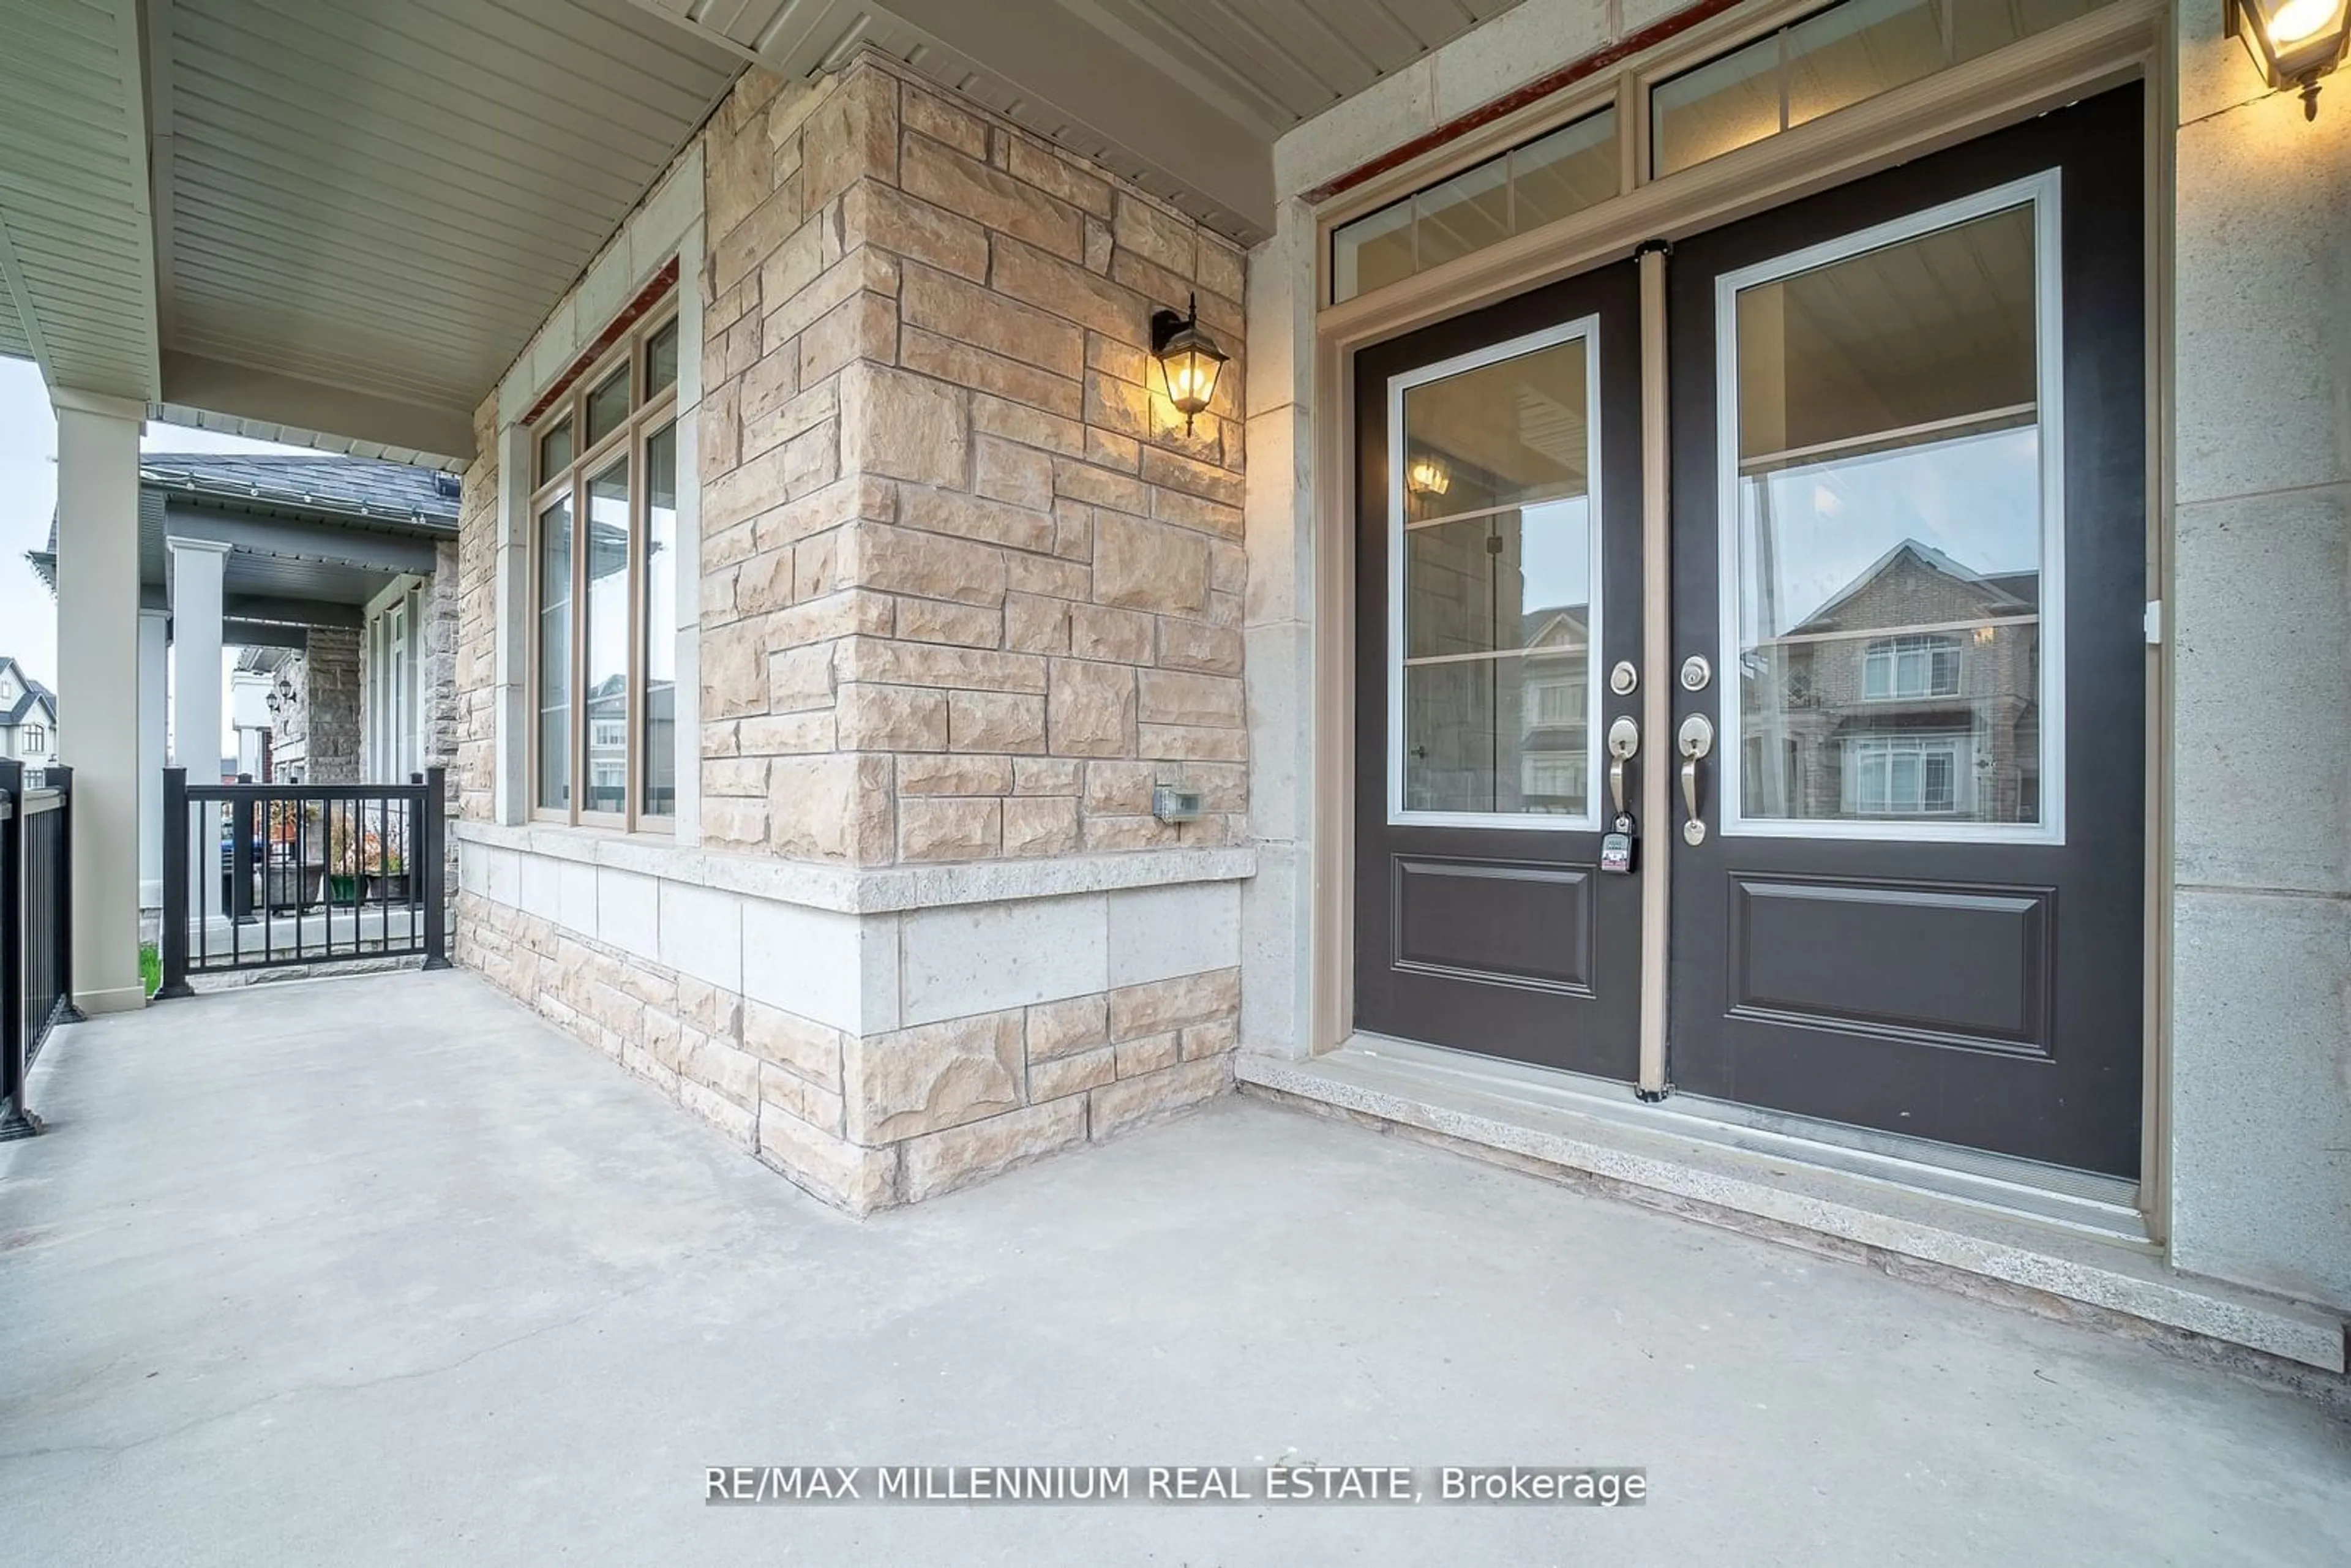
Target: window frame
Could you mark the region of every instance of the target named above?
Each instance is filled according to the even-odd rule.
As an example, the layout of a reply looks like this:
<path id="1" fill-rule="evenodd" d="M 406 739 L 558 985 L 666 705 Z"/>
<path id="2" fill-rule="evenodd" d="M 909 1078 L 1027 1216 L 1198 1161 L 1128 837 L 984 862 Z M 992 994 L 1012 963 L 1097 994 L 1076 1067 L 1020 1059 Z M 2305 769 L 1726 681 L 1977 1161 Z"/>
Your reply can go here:
<path id="1" fill-rule="evenodd" d="M 1747 838 L 2062 845 L 2066 841 L 2065 607 L 2064 540 L 2066 528 L 2064 359 L 2061 172 L 2053 167 L 1730 271 L 1714 279 L 1718 642 L 1727 673 L 1740 668 L 1741 532 L 1738 332 L 1732 328 L 1740 292 L 2024 206 L 2032 210 L 2034 233 L 2035 429 L 2038 440 L 2041 545 L 2035 696 L 2043 718 L 2037 735 L 2040 818 L 2036 822 L 1986 822 L 1971 819 L 1776 818 L 1747 815 L 1742 779 L 1745 733 L 1740 681 L 1729 674 L 1717 685 L 1721 834 Z"/>
<path id="2" fill-rule="evenodd" d="M 1864 649 L 1863 700 L 1870 702 L 1918 702 L 1962 695 L 1964 681 L 1962 667 L 1963 643 L 1953 636 L 1928 633 L 1907 633 L 1873 640 Z M 1906 689 L 1901 677 L 1906 658 L 1923 661 L 1928 678 L 1916 689 Z M 1888 674 L 1885 691 L 1872 690 L 1871 671 L 1882 664 Z M 1935 670 L 1947 657 L 1950 678 L 1948 686 L 1937 684 Z"/>
<path id="3" fill-rule="evenodd" d="M 1601 775 L 1602 661 L 1605 538 L 1602 430 L 1606 416 L 1601 400 L 1602 324 L 1597 314 L 1587 315 L 1400 372 L 1389 379 L 1386 389 L 1388 583 L 1387 643 L 1384 663 L 1386 681 L 1387 825 L 1488 829 L 1519 831 L 1597 831 L 1602 822 L 1600 794 L 1591 786 Z M 1416 388 L 1580 340 L 1584 344 L 1589 584 L 1586 630 L 1585 810 L 1583 814 L 1451 810 L 1405 807 L 1406 694 L 1406 631 L 1408 536 L 1417 525 L 1407 519 L 1406 486 L 1408 462 L 1405 410 L 1406 392 Z M 1539 649 L 1474 656 L 1499 668 L 1506 658 L 1524 664 Z M 1494 510 L 1526 512 L 1527 504 Z"/>
<path id="4" fill-rule="evenodd" d="M 644 595 L 652 486 L 646 458 L 647 439 L 680 419 L 678 374 L 656 394 L 645 394 L 651 340 L 681 321 L 681 296 L 674 287 L 567 386 L 527 427 L 532 483 L 527 506 L 528 621 L 527 732 L 524 762 L 528 821 L 640 832 L 674 833 L 676 814 L 646 811 L 642 725 L 647 654 Z M 587 807 L 591 727 L 586 711 L 590 565 L 588 503 L 590 483 L 622 455 L 628 462 L 627 632 L 623 691 L 623 807 L 617 812 Z M 567 805 L 551 807 L 541 800 L 543 637 L 540 566 L 543 517 L 559 498 L 569 502 L 571 523 L 567 728 L 569 769 Z M 630 402 L 627 415 L 592 446 L 583 446 L 587 400 L 618 371 L 626 376 Z M 559 469 L 543 472 L 543 437 L 569 420 L 572 455 Z"/>

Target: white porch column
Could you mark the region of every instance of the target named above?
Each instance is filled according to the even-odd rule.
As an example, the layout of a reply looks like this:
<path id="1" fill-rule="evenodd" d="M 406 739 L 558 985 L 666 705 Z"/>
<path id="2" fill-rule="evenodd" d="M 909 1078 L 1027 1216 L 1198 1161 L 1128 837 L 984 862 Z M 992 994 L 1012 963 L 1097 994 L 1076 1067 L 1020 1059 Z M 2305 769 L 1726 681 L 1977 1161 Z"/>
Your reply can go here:
<path id="1" fill-rule="evenodd" d="M 171 553 L 172 620 L 175 667 L 172 731 L 173 765 L 186 768 L 191 786 L 220 783 L 223 738 L 222 659 L 223 632 L 223 575 L 228 546 L 214 541 L 173 538 L 166 540 Z M 218 846 L 206 833 L 191 832 L 191 865 L 172 872 L 191 878 L 190 917 L 209 907 L 204 898 L 204 878 L 208 865 L 217 864 Z M 220 900 L 216 894 L 209 903 L 216 914 Z"/>
<path id="2" fill-rule="evenodd" d="M 139 611 L 138 648 L 138 740 L 139 894 L 141 908 L 159 908 L 162 901 L 162 771 L 169 763 L 166 667 L 167 611 L 142 609 Z"/>
<path id="3" fill-rule="evenodd" d="M 57 524 L 59 759 L 72 769 L 73 994 L 85 1014 L 137 1009 L 145 1003 L 139 968 L 139 679 L 138 441 L 145 408 L 132 401 L 57 389 L 51 392 L 58 426 Z"/>

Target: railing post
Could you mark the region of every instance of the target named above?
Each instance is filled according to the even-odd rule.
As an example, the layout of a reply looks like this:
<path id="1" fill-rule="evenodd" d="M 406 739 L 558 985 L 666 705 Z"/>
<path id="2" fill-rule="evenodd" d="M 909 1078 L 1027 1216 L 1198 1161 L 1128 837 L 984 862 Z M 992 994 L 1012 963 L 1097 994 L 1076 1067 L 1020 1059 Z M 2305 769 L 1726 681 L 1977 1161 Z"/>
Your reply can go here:
<path id="1" fill-rule="evenodd" d="M 254 917 L 255 806 L 251 800 L 239 800 L 231 810 L 231 883 L 228 914 L 238 924 L 252 924 Z M 251 775 L 240 773 L 235 779 L 239 785 L 251 784 Z"/>
<path id="2" fill-rule="evenodd" d="M 57 1022 L 85 1022 L 85 1017 L 73 999 L 73 869 L 71 862 L 76 794 L 72 767 L 54 766 L 45 769 L 45 782 L 58 791 L 60 820 L 55 917 L 57 923 L 56 946 L 58 967 L 57 986 L 60 1002 Z"/>
<path id="3" fill-rule="evenodd" d="M 187 771 L 184 768 L 167 768 L 163 772 L 162 860 L 166 873 L 163 879 L 162 927 L 159 934 L 162 977 L 155 999 L 183 998 L 194 994 L 188 983 L 188 901 L 191 889 Z"/>
<path id="4" fill-rule="evenodd" d="M 426 970 L 444 969 L 452 967 L 446 952 L 446 912 L 447 908 L 444 841 L 445 767 L 434 766 L 425 770 L 423 798 L 420 810 L 416 861 L 420 861 L 424 880 L 425 954 L 422 967 Z"/>
<path id="5" fill-rule="evenodd" d="M 28 1023 L 24 988 L 24 960 L 27 919 L 23 849 L 25 822 L 21 762 L 0 758 L 0 1142 L 27 1136 L 39 1130 L 26 1105 Z"/>

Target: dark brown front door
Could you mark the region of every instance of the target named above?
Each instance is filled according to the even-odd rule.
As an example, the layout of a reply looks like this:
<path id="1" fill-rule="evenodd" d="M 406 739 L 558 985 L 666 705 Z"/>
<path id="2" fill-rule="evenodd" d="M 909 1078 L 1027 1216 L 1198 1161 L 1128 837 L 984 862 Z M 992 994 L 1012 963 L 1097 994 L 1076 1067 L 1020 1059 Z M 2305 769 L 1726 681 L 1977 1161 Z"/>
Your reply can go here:
<path id="1" fill-rule="evenodd" d="M 1640 900 L 1636 878 L 1601 871 L 1602 837 L 1613 814 L 1604 737 L 1612 718 L 1637 712 L 1638 700 L 1608 690 L 1610 665 L 1640 658 L 1639 337 L 1636 274 L 1625 262 L 1365 350 L 1358 356 L 1357 892 L 1355 1025 L 1367 1030 L 1629 1081 L 1637 1066 Z"/>
<path id="2" fill-rule="evenodd" d="M 1676 691 L 1675 725 L 1708 730 L 1693 768 L 1703 838 L 1676 844 L 1669 973 L 1670 1073 L 1677 1090 L 2127 1177 L 2139 1166 L 2147 554 L 2140 91 L 2133 86 L 1678 245 L 1670 260 L 1675 656 L 1706 660 L 1707 684 Z M 1677 737 L 1650 738 L 1661 765 Z"/>

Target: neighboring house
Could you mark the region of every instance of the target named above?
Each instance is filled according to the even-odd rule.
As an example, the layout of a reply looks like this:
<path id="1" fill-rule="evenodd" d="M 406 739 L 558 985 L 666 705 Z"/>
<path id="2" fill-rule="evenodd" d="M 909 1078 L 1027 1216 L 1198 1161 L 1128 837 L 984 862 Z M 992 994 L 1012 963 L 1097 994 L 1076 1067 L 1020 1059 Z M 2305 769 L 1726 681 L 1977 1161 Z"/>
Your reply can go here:
<path id="1" fill-rule="evenodd" d="M 1756 650 L 1745 672 L 1750 725 L 1741 781 L 1749 815 L 1769 819 L 1917 818 L 1993 822 L 2036 821 L 2040 806 L 2038 572 L 1981 575 L 1915 539 L 1897 544 L 1791 632 Z"/>
<path id="2" fill-rule="evenodd" d="M 49 688 L 27 675 L 15 658 L 0 654 L 0 758 L 38 766 L 57 760 L 58 714 L 56 695 Z"/>

